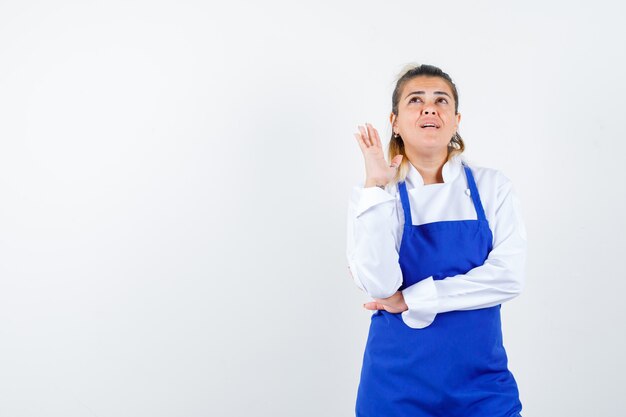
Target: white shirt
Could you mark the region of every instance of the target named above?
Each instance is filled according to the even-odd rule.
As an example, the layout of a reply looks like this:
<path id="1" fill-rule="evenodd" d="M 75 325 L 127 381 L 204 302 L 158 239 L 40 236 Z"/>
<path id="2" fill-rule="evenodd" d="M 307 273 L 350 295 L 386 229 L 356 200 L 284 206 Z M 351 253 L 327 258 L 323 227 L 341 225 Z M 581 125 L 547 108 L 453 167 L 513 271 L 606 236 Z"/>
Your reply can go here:
<path id="1" fill-rule="evenodd" d="M 411 328 L 424 328 L 431 324 L 438 313 L 456 310 L 470 310 L 495 306 L 516 297 L 523 289 L 526 252 L 526 234 L 519 203 L 509 179 L 495 169 L 470 166 L 477 185 L 478 190 L 493 237 L 493 248 L 484 264 L 462 274 L 438 280 L 429 277 L 401 291 L 409 309 L 401 314 L 403 321 Z M 373 298 L 387 298 L 394 294 L 402 284 L 402 273 L 398 260 L 404 222 L 403 210 L 396 184 L 388 185 L 385 190 L 378 187 L 364 188 L 362 184 L 353 188 L 349 204 L 347 224 L 347 254 L 349 270 L 357 286 Z M 465 174 L 461 165 L 462 157 L 457 155 L 444 164 L 442 172 L 444 183 L 425 185 L 419 172 L 411 165 L 406 181 L 413 224 L 419 225 L 431 222 L 478 219 L 470 194 Z"/>

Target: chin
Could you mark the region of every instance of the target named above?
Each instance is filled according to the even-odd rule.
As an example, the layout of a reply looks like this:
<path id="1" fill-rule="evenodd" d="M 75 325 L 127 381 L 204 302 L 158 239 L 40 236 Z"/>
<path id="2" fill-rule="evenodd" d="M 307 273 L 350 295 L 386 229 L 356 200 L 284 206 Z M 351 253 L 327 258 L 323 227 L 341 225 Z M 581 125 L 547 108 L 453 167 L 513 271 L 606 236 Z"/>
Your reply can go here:
<path id="1" fill-rule="evenodd" d="M 420 138 L 410 142 L 405 142 L 405 146 L 410 147 L 420 152 L 431 152 L 435 153 L 444 151 L 447 152 L 449 140 L 444 141 L 440 138 Z"/>

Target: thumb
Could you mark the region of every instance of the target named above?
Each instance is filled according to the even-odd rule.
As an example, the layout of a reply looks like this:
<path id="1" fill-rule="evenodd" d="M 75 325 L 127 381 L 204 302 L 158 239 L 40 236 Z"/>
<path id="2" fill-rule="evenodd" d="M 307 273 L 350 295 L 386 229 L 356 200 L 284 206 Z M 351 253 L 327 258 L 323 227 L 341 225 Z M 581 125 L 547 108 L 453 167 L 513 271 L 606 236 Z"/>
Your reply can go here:
<path id="1" fill-rule="evenodd" d="M 401 153 L 400 155 L 396 155 L 391 161 L 391 166 L 398 168 L 400 165 L 403 158 L 403 156 Z"/>

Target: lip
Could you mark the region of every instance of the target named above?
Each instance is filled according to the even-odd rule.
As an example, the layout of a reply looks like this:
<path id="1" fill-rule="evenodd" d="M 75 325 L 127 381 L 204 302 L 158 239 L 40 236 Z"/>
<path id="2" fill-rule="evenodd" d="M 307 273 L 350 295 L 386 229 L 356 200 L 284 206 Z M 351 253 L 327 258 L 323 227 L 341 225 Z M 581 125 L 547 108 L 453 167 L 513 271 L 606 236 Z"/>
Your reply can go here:
<path id="1" fill-rule="evenodd" d="M 418 126 L 423 129 L 427 129 L 422 126 L 425 124 L 430 124 L 428 123 L 434 124 L 436 129 L 439 129 L 441 126 L 439 122 L 437 120 L 429 118 L 426 118 L 419 121 Z"/>

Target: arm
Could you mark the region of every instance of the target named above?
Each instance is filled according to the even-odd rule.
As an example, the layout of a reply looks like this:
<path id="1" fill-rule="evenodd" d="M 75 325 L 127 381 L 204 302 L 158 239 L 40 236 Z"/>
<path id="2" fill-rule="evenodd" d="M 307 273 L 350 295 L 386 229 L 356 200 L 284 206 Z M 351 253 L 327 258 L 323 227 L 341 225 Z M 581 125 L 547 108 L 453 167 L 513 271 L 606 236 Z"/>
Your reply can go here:
<path id="1" fill-rule="evenodd" d="M 355 138 L 363 154 L 366 171 L 365 187 L 357 187 L 353 189 L 348 211 L 348 223 L 347 250 L 349 269 L 357 286 L 374 298 L 386 298 L 396 293 L 402 282 L 402 275 L 398 262 L 398 254 L 396 240 L 397 222 L 395 197 L 375 185 L 386 186 L 395 176 L 404 155 L 397 155 L 392 158 L 389 165 L 386 161 L 378 132 L 371 124 L 359 127 L 359 133 L 355 133 Z"/>
<path id="2" fill-rule="evenodd" d="M 400 231 L 396 198 L 388 192 L 377 187 L 354 187 L 349 201 L 347 224 L 347 256 L 349 269 L 355 284 L 373 298 L 386 298 L 396 293 L 402 282 L 402 274 L 398 261 L 399 233 Z"/>
<path id="3" fill-rule="evenodd" d="M 402 313 L 402 318 L 407 325 L 413 328 L 424 328 L 431 324 L 437 313 L 459 310 L 470 310 L 495 306 L 516 297 L 522 290 L 524 282 L 524 267 L 526 255 L 526 232 L 521 216 L 520 204 L 514 192 L 511 182 L 499 173 L 496 198 L 495 220 L 489 220 L 494 238 L 493 248 L 484 264 L 462 274 L 436 281 L 431 277 L 414 284 L 402 291 L 408 310 Z"/>

